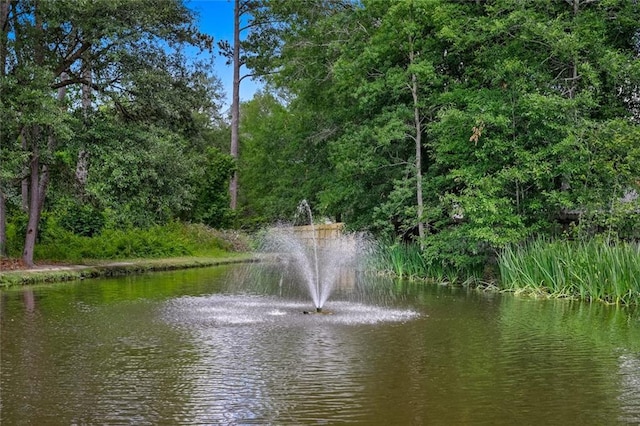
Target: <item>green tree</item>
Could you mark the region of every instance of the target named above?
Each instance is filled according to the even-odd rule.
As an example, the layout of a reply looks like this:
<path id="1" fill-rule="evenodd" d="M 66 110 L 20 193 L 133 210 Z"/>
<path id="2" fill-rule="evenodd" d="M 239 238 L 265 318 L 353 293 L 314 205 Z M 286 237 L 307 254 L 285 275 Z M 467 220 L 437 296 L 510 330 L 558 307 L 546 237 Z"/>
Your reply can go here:
<path id="1" fill-rule="evenodd" d="M 230 155 L 238 162 L 240 147 L 240 83 L 246 78 L 252 78 L 258 75 L 253 73 L 241 73 L 247 63 L 248 50 L 246 37 L 242 41 L 243 33 L 250 32 L 249 36 L 255 45 L 257 39 L 262 47 L 269 43 L 263 35 L 263 29 L 272 29 L 278 23 L 265 21 L 255 18 L 261 15 L 261 10 L 267 8 L 268 0 L 234 0 L 233 37 L 232 43 L 226 40 L 218 41 L 222 54 L 228 58 L 227 65 L 232 65 L 233 73 L 230 131 L 231 135 L 230 148 Z M 238 203 L 239 179 L 238 168 L 236 167 L 231 178 L 229 189 L 230 208 L 235 211 Z"/>
<path id="2" fill-rule="evenodd" d="M 313 112 L 305 111 L 293 104 L 287 104 L 270 93 L 265 92 L 257 94 L 251 101 L 242 104 L 243 117 L 241 125 L 243 157 L 238 164 L 241 169 L 241 202 L 245 223 L 268 223 L 283 220 L 290 220 L 301 200 L 306 199 L 314 206 L 317 202 L 317 195 L 321 189 L 323 180 L 327 176 L 326 169 L 329 165 L 322 149 L 314 138 Z"/>
<path id="3" fill-rule="evenodd" d="M 445 46 L 435 32 L 438 16 L 444 12 L 437 2 L 419 2 L 407 0 L 391 2 L 363 1 L 363 8 L 355 17 L 358 21 L 356 43 L 345 46 L 334 67 L 334 81 L 337 88 L 347 95 L 342 98 L 343 113 L 351 124 L 333 147 L 334 162 L 347 183 L 361 176 L 370 182 L 360 189 L 362 196 L 352 193 L 353 188 L 337 186 L 334 200 L 346 205 L 358 205 L 363 219 L 370 223 L 376 222 L 383 227 L 393 226 L 400 232 L 416 231 L 420 239 L 424 237 L 423 172 L 429 159 L 426 155 L 424 139 L 426 126 L 434 120 L 439 94 L 446 85 L 447 75 L 442 71 L 446 64 Z"/>
<path id="4" fill-rule="evenodd" d="M 236 168 L 236 163 L 231 156 L 225 154 L 215 147 L 209 147 L 200 159 L 204 161 L 205 166 L 201 173 L 196 177 L 195 198 L 186 218 L 209 226 L 218 228 L 231 226 L 236 214 L 229 207 L 229 194 L 227 190 L 228 183 Z"/>
<path id="5" fill-rule="evenodd" d="M 637 187 L 637 151 L 630 142 L 637 134 L 638 36 L 640 5 L 622 0 L 582 1 L 577 0 L 526 2 L 507 0 L 460 2 L 441 0 L 334 2 L 274 2 L 265 12 L 282 24 L 270 31 L 276 42 L 248 62 L 259 69 L 279 71 L 268 80 L 291 96 L 290 113 L 304 109 L 316 111 L 315 133 L 325 135 L 322 152 L 331 162 L 322 175 L 323 182 L 319 196 L 326 210 L 343 214 L 351 225 L 411 234 L 423 221 L 428 232 L 421 240 L 426 258 L 459 267 L 479 265 L 496 249 L 539 232 L 554 233 L 561 229 L 563 220 L 579 216 L 583 222 L 591 212 L 610 215 L 612 206 L 625 197 L 633 205 L 633 189 Z"/>
<path id="6" fill-rule="evenodd" d="M 211 49 L 212 40 L 195 29 L 190 11 L 178 0 L 121 2 L 31 1 L 11 1 L 3 34 L 8 33 L 6 71 L 2 78 L 3 108 L 14 122 L 4 128 L 11 132 L 4 140 L 21 140 L 29 158 L 25 170 L 27 179 L 29 222 L 26 233 L 23 258 L 27 264 L 33 264 L 33 249 L 53 167 L 59 159 L 69 158 L 66 151 L 75 139 L 71 137 L 77 122 L 72 110 L 78 106 L 70 96 L 81 91 L 81 86 L 92 86 L 98 103 L 115 108 L 125 120 L 161 123 L 162 128 L 187 133 L 190 129 L 194 95 L 198 99 L 198 106 L 203 106 L 201 88 L 208 86 L 198 70 L 186 70 L 180 47 L 189 44 Z M 150 134 L 135 140 L 176 140 L 175 136 L 151 128 Z M 169 149 L 154 159 L 176 154 Z M 192 96 L 172 96 L 171 94 L 191 94 Z M 91 70 L 93 78 L 89 79 L 87 69 Z M 51 95 L 58 90 L 58 100 Z"/>
<path id="7" fill-rule="evenodd" d="M 332 203 L 320 202 L 327 184 L 335 179 L 334 168 L 329 159 L 329 142 L 341 132 L 341 122 L 334 117 L 335 97 L 331 68 L 339 52 L 339 45 L 351 41 L 348 25 L 355 23 L 348 17 L 357 7 L 350 0 L 303 1 L 269 0 L 253 10 L 252 29 L 244 42 L 247 66 L 270 87 L 275 87 L 284 108 L 275 106 L 274 118 L 265 113 L 270 108 L 262 109 L 260 124 L 252 125 L 249 120 L 242 121 L 252 139 L 248 142 L 249 150 L 255 150 L 275 158 L 265 163 L 280 167 L 280 178 L 273 179 L 266 184 L 279 189 L 276 193 L 262 193 L 248 189 L 254 195 L 246 211 L 249 215 L 260 197 L 265 197 L 263 207 L 271 206 L 263 219 L 284 217 L 288 219 L 298 203 L 304 198 L 322 214 L 339 220 L 344 217 L 343 212 Z M 258 148 L 258 141 L 263 140 L 259 135 L 268 133 L 268 129 L 258 130 L 272 119 L 274 128 L 281 128 L 286 123 L 287 128 L 283 130 L 288 139 L 277 137 L 264 145 L 270 147 L 278 143 L 283 154 Z M 258 104 L 265 104 L 264 99 L 244 108 L 260 111 Z M 248 181 L 257 182 L 255 173 Z M 246 164 L 253 163 L 249 158 Z M 274 176 L 273 168 L 269 173 Z M 280 203 L 276 197 L 282 197 Z"/>
<path id="8" fill-rule="evenodd" d="M 451 33 L 449 52 L 465 52 L 462 78 L 451 81 L 448 91 L 442 94 L 437 120 L 430 127 L 430 149 L 435 159 L 429 171 L 428 193 L 437 195 L 430 200 L 434 212 L 441 212 L 434 219 L 434 231 L 439 235 L 431 240 L 432 254 L 442 253 L 447 247 L 462 247 L 469 257 L 487 256 L 494 249 L 539 232 L 556 233 L 563 217 L 581 214 L 589 209 L 602 209 L 614 198 L 621 197 L 639 171 L 630 157 L 621 159 L 611 155 L 614 146 L 601 150 L 594 142 L 601 130 L 622 119 L 628 131 L 636 132 L 625 97 L 618 95 L 629 81 L 637 81 L 638 75 L 633 66 L 637 49 L 634 45 L 635 23 L 639 10 L 625 2 L 582 2 L 577 9 L 575 2 L 533 2 L 490 1 L 467 16 L 465 31 Z M 614 169 L 634 171 L 620 175 L 619 185 L 609 186 L 598 169 L 584 167 L 592 161 Z M 599 187 L 608 187 L 606 198 L 598 199 Z M 609 136 L 610 143 L 621 138 Z"/>

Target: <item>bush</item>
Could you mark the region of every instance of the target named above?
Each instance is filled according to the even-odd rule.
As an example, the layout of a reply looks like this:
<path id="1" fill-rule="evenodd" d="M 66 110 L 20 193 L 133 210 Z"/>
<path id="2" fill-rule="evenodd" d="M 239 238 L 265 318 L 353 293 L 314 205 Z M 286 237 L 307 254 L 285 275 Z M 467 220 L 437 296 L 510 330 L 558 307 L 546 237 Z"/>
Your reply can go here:
<path id="1" fill-rule="evenodd" d="M 90 237 L 99 234 L 105 226 L 106 221 L 104 213 L 100 210 L 91 205 L 74 205 L 70 206 L 63 211 L 58 221 L 61 227 L 77 235 Z"/>
<path id="2" fill-rule="evenodd" d="M 36 258 L 41 259 L 76 262 L 86 259 L 110 259 L 155 258 L 194 255 L 220 255 L 228 252 L 245 250 L 249 247 L 244 238 L 238 234 L 217 231 L 202 225 L 197 225 L 177 223 L 170 224 L 143 229 L 115 230 L 111 229 L 105 230 L 99 235 L 91 237 L 77 235 L 59 226 L 55 227 L 55 232 L 49 232 L 46 239 L 36 246 Z"/>

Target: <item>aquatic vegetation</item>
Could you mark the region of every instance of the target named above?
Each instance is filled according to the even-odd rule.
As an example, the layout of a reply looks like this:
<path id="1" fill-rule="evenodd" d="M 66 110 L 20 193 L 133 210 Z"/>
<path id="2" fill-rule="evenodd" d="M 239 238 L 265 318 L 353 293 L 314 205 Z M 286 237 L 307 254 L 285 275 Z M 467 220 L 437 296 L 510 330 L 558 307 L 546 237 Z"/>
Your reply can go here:
<path id="1" fill-rule="evenodd" d="M 371 268 L 381 273 L 392 275 L 396 277 L 412 280 L 420 279 L 435 282 L 441 284 L 457 284 L 470 285 L 478 284 L 481 280 L 479 271 L 462 271 L 437 261 L 430 261 L 425 257 L 424 252 L 418 243 L 412 242 L 397 242 L 383 241 L 378 242 L 371 259 Z"/>
<path id="2" fill-rule="evenodd" d="M 501 288 L 513 291 L 546 294 L 558 297 L 569 297 L 592 301 L 599 301 L 616 304 L 630 304 L 637 305 L 640 301 L 640 244 L 596 238 L 583 241 L 550 240 L 538 239 L 522 245 L 506 247 L 499 255 L 498 262 L 501 279 Z"/>

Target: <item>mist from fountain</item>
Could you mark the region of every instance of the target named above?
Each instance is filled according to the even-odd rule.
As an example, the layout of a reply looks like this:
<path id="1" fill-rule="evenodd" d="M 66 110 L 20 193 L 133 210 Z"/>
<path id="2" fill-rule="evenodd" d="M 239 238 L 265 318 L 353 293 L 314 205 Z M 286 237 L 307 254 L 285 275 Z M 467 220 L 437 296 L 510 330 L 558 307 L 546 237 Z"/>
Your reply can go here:
<path id="1" fill-rule="evenodd" d="M 310 206 L 305 199 L 300 204 L 293 224 L 281 225 L 268 230 L 264 240 L 264 251 L 279 253 L 288 264 L 296 268 L 302 277 L 309 295 L 317 311 L 321 311 L 325 303 L 330 297 L 342 270 L 346 268 L 357 268 L 359 263 L 363 261 L 367 251 L 367 241 L 362 234 L 342 234 L 319 241 Z M 311 227 L 309 233 L 297 232 L 295 225 L 303 224 Z"/>

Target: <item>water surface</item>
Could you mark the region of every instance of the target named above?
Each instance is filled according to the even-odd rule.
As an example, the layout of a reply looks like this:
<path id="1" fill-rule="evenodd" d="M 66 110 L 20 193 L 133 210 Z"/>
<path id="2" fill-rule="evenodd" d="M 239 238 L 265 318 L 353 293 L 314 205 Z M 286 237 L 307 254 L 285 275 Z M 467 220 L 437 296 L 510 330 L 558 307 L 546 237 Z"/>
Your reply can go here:
<path id="1" fill-rule="evenodd" d="M 621 308 L 564 301 L 546 301 L 379 279 L 349 273 L 325 307 L 327 315 L 302 315 L 314 307 L 296 288 L 296 277 L 264 265 L 250 269 L 238 265 L 213 268 L 4 290 L 0 299 L 0 423 L 9 425 L 78 424 L 266 424 L 281 425 L 358 423 L 370 425 L 453 424 L 572 424 L 591 425 L 640 423 L 640 325 L 637 314 Z"/>

